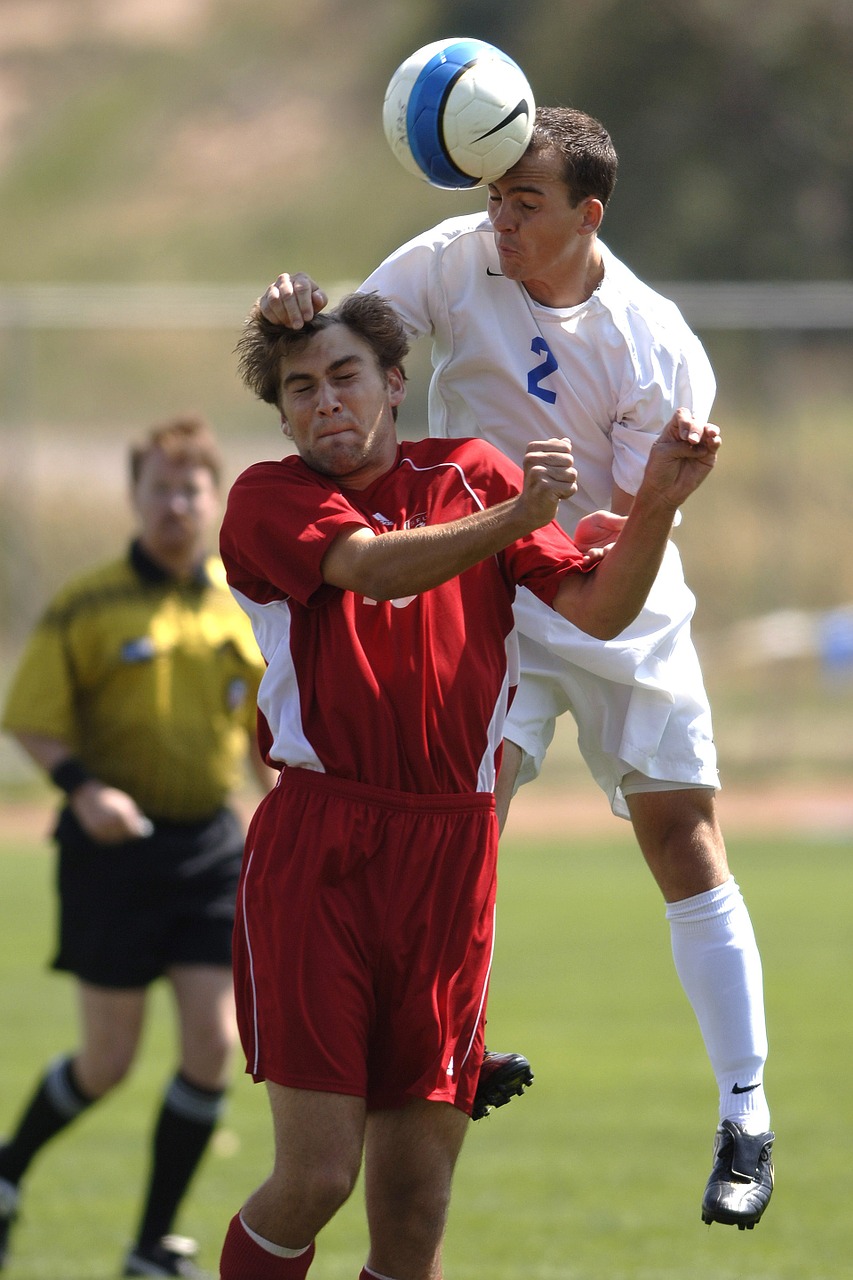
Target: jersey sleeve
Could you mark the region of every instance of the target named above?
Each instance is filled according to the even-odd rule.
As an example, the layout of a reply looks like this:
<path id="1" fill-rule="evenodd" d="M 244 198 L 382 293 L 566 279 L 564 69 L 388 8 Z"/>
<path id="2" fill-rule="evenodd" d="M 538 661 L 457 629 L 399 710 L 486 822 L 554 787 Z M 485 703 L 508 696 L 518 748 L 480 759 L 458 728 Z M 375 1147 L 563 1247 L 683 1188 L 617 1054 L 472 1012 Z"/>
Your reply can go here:
<path id="1" fill-rule="evenodd" d="M 550 605 L 564 577 L 569 573 L 585 571 L 582 553 L 558 523 L 554 521 L 509 545 L 500 555 L 504 576 L 516 587 L 524 586 L 545 603 Z M 523 486 L 523 471 L 495 447 L 484 441 L 469 442 L 483 462 L 482 490 L 484 505 L 493 506 L 517 495 Z M 472 470 L 469 474 L 476 484 L 476 473 Z"/>
<path id="2" fill-rule="evenodd" d="M 570 573 L 586 572 L 595 565 L 583 566 L 583 555 L 561 527 L 555 521 L 514 544 L 506 553 L 511 567 L 511 576 L 516 585 L 525 587 L 547 605 L 551 605 L 562 581 Z"/>
<path id="3" fill-rule="evenodd" d="M 481 216 L 464 215 L 446 220 L 406 242 L 386 258 L 360 286 L 360 292 L 376 292 L 392 304 L 409 332 L 416 337 L 433 334 L 438 329 L 449 328 L 447 305 L 441 279 L 441 260 L 444 251 L 461 233 L 482 222 Z"/>
<path id="4" fill-rule="evenodd" d="M 378 294 L 393 306 L 411 335 L 419 337 L 429 334 L 432 329 L 430 301 L 430 274 L 434 263 L 435 247 L 426 237 L 421 236 L 403 245 L 381 263 L 359 288 L 359 292 Z"/>
<path id="5" fill-rule="evenodd" d="M 32 632 L 11 682 L 3 711 L 2 728 L 11 734 L 28 733 L 54 738 L 77 750 L 73 668 L 68 638 L 62 622 L 63 612 L 54 604 L 45 614 Z"/>
<path id="6" fill-rule="evenodd" d="M 632 328 L 630 339 L 632 378 L 621 394 L 612 435 L 614 483 L 632 496 L 639 488 L 652 445 L 677 408 L 688 408 L 701 422 L 708 421 L 716 391 L 716 383 L 710 362 L 699 340 L 686 324 L 674 304 L 670 304 L 671 314 L 637 322 Z"/>
<path id="7" fill-rule="evenodd" d="M 353 508 L 342 494 L 295 459 L 287 459 L 282 463 L 261 463 L 241 475 L 231 489 L 220 534 L 220 549 L 229 585 L 259 603 L 290 597 L 305 605 L 317 606 L 338 591 L 324 582 L 321 568 L 323 557 L 334 539 L 348 527 L 370 527 L 363 515 Z"/>

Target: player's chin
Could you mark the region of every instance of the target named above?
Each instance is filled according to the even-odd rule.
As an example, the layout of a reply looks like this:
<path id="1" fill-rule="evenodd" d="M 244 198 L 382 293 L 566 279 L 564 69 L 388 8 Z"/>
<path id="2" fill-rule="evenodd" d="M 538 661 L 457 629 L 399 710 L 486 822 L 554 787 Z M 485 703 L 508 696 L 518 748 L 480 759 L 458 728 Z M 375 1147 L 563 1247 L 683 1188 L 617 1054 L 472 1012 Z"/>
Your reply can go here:
<path id="1" fill-rule="evenodd" d="M 328 438 L 327 442 L 320 446 L 316 446 L 302 455 L 304 459 L 315 471 L 333 478 L 340 478 L 348 476 L 359 470 L 367 460 L 363 442 L 352 438 L 342 441 L 340 436 Z"/>
<path id="2" fill-rule="evenodd" d="M 502 274 L 506 277 L 511 279 L 518 280 L 523 278 L 523 266 L 518 255 L 498 251 L 498 256 Z"/>

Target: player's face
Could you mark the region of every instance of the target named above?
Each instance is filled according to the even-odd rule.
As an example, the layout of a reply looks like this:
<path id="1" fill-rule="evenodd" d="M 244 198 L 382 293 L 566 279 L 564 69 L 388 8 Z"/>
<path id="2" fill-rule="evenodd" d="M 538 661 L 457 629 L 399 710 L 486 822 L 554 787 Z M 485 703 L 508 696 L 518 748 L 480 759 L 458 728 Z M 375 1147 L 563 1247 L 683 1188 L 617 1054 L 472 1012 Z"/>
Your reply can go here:
<path id="1" fill-rule="evenodd" d="M 301 457 L 314 470 L 338 479 L 344 487 L 364 488 L 392 466 L 398 445 L 392 409 L 402 401 L 406 392 L 402 376 L 396 368 L 384 375 L 369 344 L 343 324 L 333 324 L 312 336 L 303 347 L 282 359 L 280 373 L 280 401 L 284 429 L 292 438 Z"/>
<path id="2" fill-rule="evenodd" d="M 219 509 L 219 491 L 208 467 L 175 462 L 156 449 L 145 460 L 132 494 L 134 504 L 140 523 L 140 537 L 145 548 L 155 559 L 169 565 L 176 561 L 192 561 L 204 553 Z"/>
<path id="3" fill-rule="evenodd" d="M 584 200 L 572 207 L 569 189 L 563 179 L 561 158 L 555 150 L 524 157 L 500 179 L 489 185 L 488 208 L 503 275 L 521 281 L 536 300 L 555 306 L 570 304 L 578 273 L 590 244 L 589 236 L 600 224 L 601 204 L 594 200 Z"/>

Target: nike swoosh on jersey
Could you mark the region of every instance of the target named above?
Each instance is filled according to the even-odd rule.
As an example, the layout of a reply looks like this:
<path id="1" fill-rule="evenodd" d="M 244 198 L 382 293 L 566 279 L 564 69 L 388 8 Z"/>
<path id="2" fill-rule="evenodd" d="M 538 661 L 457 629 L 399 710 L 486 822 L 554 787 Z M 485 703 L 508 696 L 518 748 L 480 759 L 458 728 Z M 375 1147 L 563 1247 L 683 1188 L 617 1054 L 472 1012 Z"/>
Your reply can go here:
<path id="1" fill-rule="evenodd" d="M 760 1084 L 760 1082 L 746 1086 L 741 1086 L 737 1083 L 733 1086 L 732 1091 L 733 1094 L 741 1094 L 752 1091 L 758 1088 Z"/>
<path id="2" fill-rule="evenodd" d="M 512 111 L 508 114 L 492 128 L 475 140 L 477 142 L 489 137 L 498 132 L 505 127 L 515 119 L 523 115 L 530 116 L 530 107 L 526 99 L 521 99 Z"/>
<path id="3" fill-rule="evenodd" d="M 487 275 L 493 277 L 503 277 L 503 273 L 494 271 L 487 267 L 486 272 Z"/>

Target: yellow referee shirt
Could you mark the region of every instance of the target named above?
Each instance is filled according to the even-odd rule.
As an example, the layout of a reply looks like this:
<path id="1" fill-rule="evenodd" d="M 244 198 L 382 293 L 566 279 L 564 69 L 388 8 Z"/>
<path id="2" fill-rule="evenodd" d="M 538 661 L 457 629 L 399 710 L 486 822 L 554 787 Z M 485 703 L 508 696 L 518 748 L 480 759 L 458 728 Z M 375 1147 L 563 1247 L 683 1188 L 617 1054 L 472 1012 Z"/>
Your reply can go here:
<path id="1" fill-rule="evenodd" d="M 256 694 L 264 666 L 247 619 L 229 593 L 221 563 L 211 556 L 190 584 L 173 581 L 134 543 L 127 557 L 77 577 L 59 592 L 32 634 L 9 690 L 2 722 L 4 730 L 46 735 L 64 741 L 97 779 L 128 792 L 147 815 L 166 821 L 192 821 L 212 815 L 226 800 L 240 778 L 250 735 L 255 733 Z"/>

